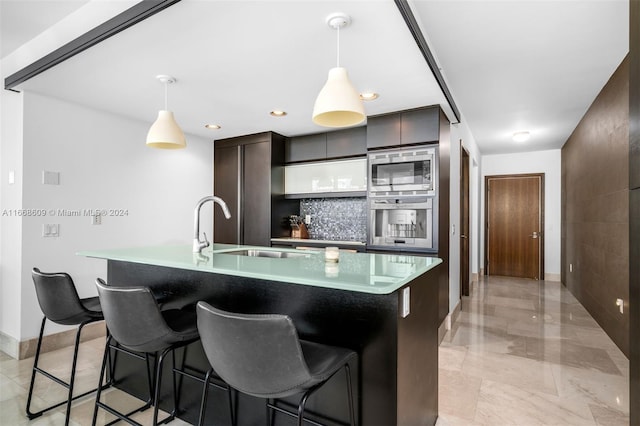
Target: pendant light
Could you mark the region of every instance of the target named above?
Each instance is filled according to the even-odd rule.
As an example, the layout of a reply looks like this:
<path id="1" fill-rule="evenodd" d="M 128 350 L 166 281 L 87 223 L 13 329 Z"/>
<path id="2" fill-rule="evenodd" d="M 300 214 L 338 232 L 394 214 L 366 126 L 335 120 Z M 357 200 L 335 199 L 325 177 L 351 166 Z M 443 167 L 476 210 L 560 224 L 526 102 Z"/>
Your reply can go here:
<path id="1" fill-rule="evenodd" d="M 167 106 L 168 92 L 168 85 L 175 82 L 176 79 L 167 75 L 159 75 L 155 77 L 165 85 L 165 109 L 159 111 L 157 120 L 152 125 L 147 135 L 146 144 L 151 147 L 163 149 L 180 149 L 186 147 L 186 140 L 183 132 L 178 125 L 173 116 L 173 112 L 169 111 Z"/>
<path id="2" fill-rule="evenodd" d="M 340 28 L 345 27 L 350 24 L 351 20 L 349 16 L 341 13 L 334 13 L 327 18 L 327 24 L 337 30 L 337 66 L 329 70 L 327 81 L 316 98 L 312 116 L 313 122 L 321 126 L 328 127 L 344 127 L 356 125 L 363 122 L 366 117 L 362 100 L 349 79 L 346 68 L 340 67 L 339 60 L 339 36 Z"/>

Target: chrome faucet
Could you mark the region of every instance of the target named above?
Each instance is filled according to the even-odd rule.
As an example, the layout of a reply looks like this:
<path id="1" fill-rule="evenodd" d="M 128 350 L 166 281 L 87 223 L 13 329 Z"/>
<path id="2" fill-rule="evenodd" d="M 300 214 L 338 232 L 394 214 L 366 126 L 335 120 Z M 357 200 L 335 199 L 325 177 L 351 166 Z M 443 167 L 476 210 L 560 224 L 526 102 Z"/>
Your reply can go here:
<path id="1" fill-rule="evenodd" d="M 199 240 L 200 216 L 200 210 L 203 204 L 209 201 L 219 204 L 227 220 L 232 216 L 231 215 L 227 205 L 222 199 L 216 196 L 207 196 L 198 201 L 194 211 L 194 229 L 193 252 L 196 253 L 200 253 L 202 249 L 208 247 L 211 243 L 207 240 L 206 233 L 203 233 L 204 237 L 204 241 Z"/>

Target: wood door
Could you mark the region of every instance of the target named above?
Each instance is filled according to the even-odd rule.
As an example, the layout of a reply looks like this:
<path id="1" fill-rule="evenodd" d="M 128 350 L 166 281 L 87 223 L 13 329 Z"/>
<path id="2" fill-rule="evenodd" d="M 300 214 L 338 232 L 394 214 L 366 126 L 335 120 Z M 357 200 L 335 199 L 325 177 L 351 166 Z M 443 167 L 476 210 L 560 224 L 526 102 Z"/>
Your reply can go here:
<path id="1" fill-rule="evenodd" d="M 468 153 L 462 144 L 462 139 L 460 142 L 461 153 L 460 182 L 460 191 L 461 203 L 460 210 L 461 214 L 460 223 L 460 278 L 461 282 L 460 288 L 461 296 L 469 296 L 470 270 L 469 260 L 470 258 L 470 237 L 469 212 L 470 204 L 469 199 L 470 195 L 469 191 L 470 183 L 470 158 Z"/>
<path id="2" fill-rule="evenodd" d="M 544 174 L 528 174 L 526 175 L 487 176 L 485 180 L 486 222 L 485 270 L 488 275 L 497 275 L 538 279 L 543 279 L 543 226 Z"/>

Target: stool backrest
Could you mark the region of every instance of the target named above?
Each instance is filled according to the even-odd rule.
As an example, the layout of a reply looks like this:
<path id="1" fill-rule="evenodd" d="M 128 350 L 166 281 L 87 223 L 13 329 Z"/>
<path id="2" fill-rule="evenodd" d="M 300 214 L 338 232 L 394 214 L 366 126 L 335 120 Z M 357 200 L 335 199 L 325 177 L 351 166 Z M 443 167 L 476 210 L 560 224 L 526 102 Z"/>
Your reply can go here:
<path id="1" fill-rule="evenodd" d="M 173 331 L 169 328 L 164 319 L 153 295 L 148 287 L 115 287 L 107 285 L 102 279 L 98 278 L 96 284 L 105 321 L 110 333 L 117 342 L 130 350 L 142 352 L 155 352 L 166 347 L 167 337 L 173 335 Z"/>
<path id="2" fill-rule="evenodd" d="M 70 275 L 62 272 L 52 273 L 41 272 L 38 268 L 33 268 L 32 273 L 32 277 L 35 287 L 38 301 L 43 314 L 50 320 L 59 324 L 68 325 L 73 325 L 78 324 L 77 318 L 83 315 L 87 311 L 81 303 L 74 283 Z"/>
<path id="3" fill-rule="evenodd" d="M 197 305 L 197 320 L 201 341 L 206 355 L 215 372 L 229 385 L 246 394 L 264 398 L 272 397 L 276 398 L 287 394 L 291 390 L 296 389 L 312 378 L 306 364 L 294 324 L 287 315 L 264 315 L 232 313 L 217 309 L 200 300 Z"/>

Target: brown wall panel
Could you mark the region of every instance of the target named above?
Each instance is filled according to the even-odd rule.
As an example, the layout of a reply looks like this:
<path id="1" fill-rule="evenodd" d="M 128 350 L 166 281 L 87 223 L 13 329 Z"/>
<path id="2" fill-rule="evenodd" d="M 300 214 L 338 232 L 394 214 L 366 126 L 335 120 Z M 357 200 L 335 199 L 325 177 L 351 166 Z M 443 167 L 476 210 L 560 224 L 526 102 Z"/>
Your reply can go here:
<path id="1" fill-rule="evenodd" d="M 640 25 L 640 0 L 630 0 L 629 79 L 629 166 L 630 192 L 629 229 L 630 235 L 629 244 L 630 258 L 635 260 L 630 264 L 629 298 L 630 332 L 630 401 L 640 401 L 640 263 L 637 259 L 640 259 Z M 630 403 L 630 424 L 635 425 L 640 424 L 640 404 Z"/>
<path id="2" fill-rule="evenodd" d="M 563 234 L 562 247 L 562 279 L 566 286 L 585 307 L 623 352 L 629 356 L 629 245 L 629 162 L 629 60 L 625 58 L 595 100 L 562 149 L 562 220 Z M 617 298 L 622 298 L 627 308 L 621 315 L 615 302 Z"/>

